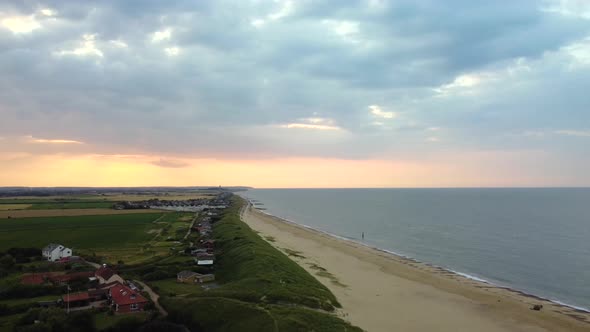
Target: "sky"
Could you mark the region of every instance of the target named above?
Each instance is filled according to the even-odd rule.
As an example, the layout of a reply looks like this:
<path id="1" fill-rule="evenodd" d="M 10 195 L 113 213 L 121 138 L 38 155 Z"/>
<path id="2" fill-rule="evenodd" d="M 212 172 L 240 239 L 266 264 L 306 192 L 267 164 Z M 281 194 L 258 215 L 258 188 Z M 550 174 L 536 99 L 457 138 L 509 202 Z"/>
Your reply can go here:
<path id="1" fill-rule="evenodd" d="M 0 3 L 0 186 L 142 186 L 241 185 L 262 187 L 489 187 L 590 186 L 590 0 L 491 1 L 478 0 L 314 1 L 309 0 L 163 1 L 149 0 L 53 1 L 5 0 Z"/>

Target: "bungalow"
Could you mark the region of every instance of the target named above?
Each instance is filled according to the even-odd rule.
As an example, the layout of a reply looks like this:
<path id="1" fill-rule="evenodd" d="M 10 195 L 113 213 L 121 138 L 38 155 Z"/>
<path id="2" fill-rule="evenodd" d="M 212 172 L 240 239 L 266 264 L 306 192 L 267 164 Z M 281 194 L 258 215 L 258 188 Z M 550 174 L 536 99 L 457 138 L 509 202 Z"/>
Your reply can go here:
<path id="1" fill-rule="evenodd" d="M 121 284 L 117 284 L 109 289 L 109 296 L 112 302 L 115 307 L 115 311 L 119 313 L 126 313 L 133 312 L 142 311 L 145 305 L 149 303 L 149 301 L 139 293 L 132 290 L 128 287 Z"/>
<path id="2" fill-rule="evenodd" d="M 215 258 L 216 257 L 212 254 L 204 254 L 200 253 L 202 254 L 197 254 L 197 258 L 196 256 L 195 261 L 198 264 L 196 265 L 204 266 L 208 266 L 213 265 Z"/>
<path id="3" fill-rule="evenodd" d="M 55 284 L 62 285 L 64 285 L 72 281 L 77 280 L 83 280 L 87 279 L 93 275 L 93 272 L 73 272 L 75 273 L 63 274 L 48 276 L 48 280 Z"/>
<path id="4" fill-rule="evenodd" d="M 95 271 L 94 275 L 98 280 L 100 284 L 106 284 L 117 281 L 117 282 L 124 283 L 124 280 L 117 274 L 116 274 L 114 270 L 108 267 L 105 264 L 99 268 Z"/>
<path id="5" fill-rule="evenodd" d="M 51 243 L 42 250 L 42 255 L 49 261 L 57 261 L 65 257 L 69 257 L 72 256 L 72 249 L 64 247 L 63 245 Z"/>
<path id="6" fill-rule="evenodd" d="M 189 271 L 182 271 L 177 274 L 177 281 L 183 283 L 203 283 L 213 281 L 215 280 L 215 276 L 212 274 L 200 274 L 195 272 Z"/>
<path id="7" fill-rule="evenodd" d="M 76 293 L 65 295 L 62 296 L 62 300 L 64 304 L 65 305 L 69 307 L 82 307 L 87 306 L 89 305 L 91 301 L 91 297 L 90 297 L 88 292 L 79 292 L 81 293 Z"/>

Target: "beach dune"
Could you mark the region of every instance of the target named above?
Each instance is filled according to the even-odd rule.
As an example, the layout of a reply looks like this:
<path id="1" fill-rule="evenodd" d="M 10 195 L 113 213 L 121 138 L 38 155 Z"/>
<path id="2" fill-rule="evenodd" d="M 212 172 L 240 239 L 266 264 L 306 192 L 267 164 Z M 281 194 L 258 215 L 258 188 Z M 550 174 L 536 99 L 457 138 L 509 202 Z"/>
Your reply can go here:
<path id="1" fill-rule="evenodd" d="M 590 331 L 590 314 L 582 312 L 510 290 L 496 287 L 460 276 L 442 269 L 397 256 L 309 229 L 260 212 L 250 205 L 242 210 L 242 219 L 253 229 L 315 276 L 334 293 L 342 305 L 342 309 L 338 314 L 345 319 L 367 331 L 385 332 L 398 331 L 479 331 L 483 332 L 514 331 Z M 541 311 L 530 310 L 536 304 L 544 305 Z"/>

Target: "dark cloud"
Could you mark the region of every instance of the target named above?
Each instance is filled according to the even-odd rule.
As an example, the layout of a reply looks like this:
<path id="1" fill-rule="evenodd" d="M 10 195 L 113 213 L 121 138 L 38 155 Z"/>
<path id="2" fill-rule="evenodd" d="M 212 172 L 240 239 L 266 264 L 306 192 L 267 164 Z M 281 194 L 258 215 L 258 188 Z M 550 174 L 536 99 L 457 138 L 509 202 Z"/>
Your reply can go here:
<path id="1" fill-rule="evenodd" d="M 530 130 L 582 129 L 581 124 L 590 122 L 585 88 L 589 83 L 588 62 L 572 59 L 565 48 L 590 34 L 590 20 L 541 10 L 537 1 L 492 2 L 478 1 L 291 1 L 268 2 L 250 1 L 92 1 L 78 2 L 53 0 L 42 4 L 58 13 L 55 17 L 43 16 L 41 4 L 23 1 L 6 1 L 0 4 L 0 15 L 31 17 L 41 26 L 29 33 L 14 33 L 0 24 L 0 132 L 5 136 L 73 137 L 88 143 L 77 149 L 94 149 L 102 153 L 150 153 L 163 156 L 240 157 L 313 156 L 347 158 L 390 157 L 424 154 L 438 149 L 483 148 L 564 148 L 557 142 L 531 141 L 516 134 Z M 281 124 L 295 123 L 311 117 L 329 119 L 342 130 L 338 133 L 280 128 Z M 453 82 L 458 76 L 488 73 L 497 80 L 455 89 L 442 98 L 434 89 Z M 397 115 L 391 119 L 381 119 L 369 113 L 368 106 L 376 104 Z M 510 76 L 505 72 L 521 58 L 531 68 Z M 169 37 L 153 42 L 154 32 L 170 29 Z M 165 158 L 155 163 L 166 168 L 175 165 Z M 430 127 L 447 128 L 437 132 L 427 132 Z M 473 93 L 460 93 L 462 88 L 478 90 Z"/>

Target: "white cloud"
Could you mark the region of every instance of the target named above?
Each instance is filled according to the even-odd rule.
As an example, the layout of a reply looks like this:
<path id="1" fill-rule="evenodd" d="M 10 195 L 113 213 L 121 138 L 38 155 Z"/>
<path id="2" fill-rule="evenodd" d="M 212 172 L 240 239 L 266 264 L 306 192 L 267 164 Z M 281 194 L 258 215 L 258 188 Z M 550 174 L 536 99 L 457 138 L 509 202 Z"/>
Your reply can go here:
<path id="1" fill-rule="evenodd" d="M 443 96 L 457 95 L 468 94 L 473 93 L 475 88 L 483 84 L 497 79 L 496 74 L 492 73 L 485 73 L 476 73 L 464 74 L 456 77 L 451 83 L 445 84 L 433 89 L 438 96 Z"/>
<path id="2" fill-rule="evenodd" d="M 437 137 L 429 137 L 425 140 L 428 142 L 438 142 L 441 140 Z"/>
<path id="3" fill-rule="evenodd" d="M 327 26 L 334 33 L 346 41 L 354 43 L 359 43 L 360 39 L 358 38 L 359 30 L 359 23 L 354 21 L 334 20 L 325 20 L 321 22 Z"/>
<path id="4" fill-rule="evenodd" d="M 64 50 L 54 53 L 61 56 L 69 55 L 82 56 L 92 56 L 103 57 L 103 52 L 96 47 L 95 41 L 96 35 L 94 34 L 83 34 L 83 40 L 80 47 L 76 48 L 72 50 Z"/>
<path id="5" fill-rule="evenodd" d="M 13 16 L 4 18 L 0 21 L 5 28 L 9 29 L 12 33 L 17 34 L 29 33 L 37 29 L 41 28 L 41 24 L 37 21 L 34 15 L 28 16 Z"/>
<path id="6" fill-rule="evenodd" d="M 128 48 L 128 44 L 121 40 L 109 40 L 110 44 L 118 48 Z"/>
<path id="7" fill-rule="evenodd" d="M 266 22 L 264 19 L 255 19 L 251 20 L 250 24 L 255 27 L 258 28 L 262 27 Z"/>
<path id="8" fill-rule="evenodd" d="M 48 17 L 52 17 L 56 15 L 56 11 L 52 9 L 48 8 L 43 8 L 45 9 L 41 9 L 40 12 L 41 14 Z"/>
<path id="9" fill-rule="evenodd" d="M 590 37 L 571 44 L 560 49 L 573 59 L 576 65 L 590 65 Z"/>
<path id="10" fill-rule="evenodd" d="M 383 111 L 380 106 L 376 105 L 372 105 L 368 106 L 369 109 L 371 114 L 376 117 L 387 119 L 392 119 L 396 117 L 396 113 L 395 112 L 391 112 Z"/>
<path id="11" fill-rule="evenodd" d="M 568 136 L 583 137 L 590 137 L 590 130 L 557 130 L 553 132 L 555 133 L 555 134 Z"/>
<path id="12" fill-rule="evenodd" d="M 270 21 L 277 21 L 292 14 L 294 11 L 294 2 L 290 0 L 286 0 L 281 2 L 281 6 L 279 10 L 266 16 L 262 18 L 258 17 L 250 20 L 250 24 L 256 28 L 260 28 L 267 24 Z"/>
<path id="13" fill-rule="evenodd" d="M 290 0 L 285 0 L 287 1 L 282 1 L 282 5 L 280 9 L 274 13 L 268 15 L 268 18 L 273 21 L 278 20 L 284 17 L 286 17 L 293 13 L 294 9 L 294 2 Z"/>
<path id="14" fill-rule="evenodd" d="M 157 43 L 165 40 L 169 40 L 171 38 L 172 32 L 171 28 L 166 28 L 166 29 L 159 31 L 157 31 L 152 34 L 152 39 L 151 37 L 152 42 Z"/>
<path id="15" fill-rule="evenodd" d="M 60 139 L 49 139 L 35 138 L 32 136 L 26 136 L 26 140 L 31 143 L 48 144 L 83 144 L 83 142 L 74 140 Z"/>
<path id="16" fill-rule="evenodd" d="M 581 17 L 583 18 L 590 19 L 590 1 L 586 0 L 551 0 L 545 1 L 545 5 L 540 9 L 543 11 L 555 13 L 567 16 Z"/>
<path id="17" fill-rule="evenodd" d="M 343 129 L 335 124 L 333 119 L 324 118 L 318 117 L 311 117 L 309 118 L 303 118 L 299 119 L 295 122 L 281 125 L 277 126 L 280 128 L 295 129 L 306 129 L 325 130 L 338 131 Z"/>
<path id="18" fill-rule="evenodd" d="M 176 56 L 180 53 L 180 49 L 177 47 L 168 47 L 170 48 L 165 48 L 164 51 L 168 56 Z"/>

